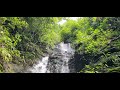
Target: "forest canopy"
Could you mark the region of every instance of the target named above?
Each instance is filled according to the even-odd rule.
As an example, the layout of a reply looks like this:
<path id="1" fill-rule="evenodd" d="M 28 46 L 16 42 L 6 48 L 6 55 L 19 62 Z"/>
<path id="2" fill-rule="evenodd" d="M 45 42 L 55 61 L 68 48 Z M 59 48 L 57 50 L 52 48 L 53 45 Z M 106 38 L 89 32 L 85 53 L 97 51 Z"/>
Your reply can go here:
<path id="1" fill-rule="evenodd" d="M 15 65 L 19 66 L 24 67 L 32 65 L 38 59 L 36 58 L 41 58 L 44 54 L 45 53 L 49 53 L 59 42 L 71 43 L 73 48 L 75 49 L 75 60 L 79 62 L 78 65 L 77 72 L 82 73 L 105 73 L 120 72 L 120 41 L 120 17 L 79 17 L 74 20 L 69 17 L 0 17 L 0 71 L 1 73 L 12 72 L 16 72 L 16 70 Z M 61 24 L 58 23 L 63 20 L 65 21 L 65 22 Z"/>

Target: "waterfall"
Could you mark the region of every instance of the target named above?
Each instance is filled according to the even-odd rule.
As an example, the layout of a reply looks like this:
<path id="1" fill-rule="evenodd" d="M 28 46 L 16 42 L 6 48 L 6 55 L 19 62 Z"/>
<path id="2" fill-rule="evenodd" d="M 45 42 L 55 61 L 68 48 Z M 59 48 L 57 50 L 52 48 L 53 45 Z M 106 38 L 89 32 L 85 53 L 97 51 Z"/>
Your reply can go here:
<path id="1" fill-rule="evenodd" d="M 32 73 L 70 73 L 69 66 L 69 62 L 70 58 L 74 55 L 74 50 L 71 48 L 70 43 L 66 43 L 66 44 L 62 42 L 60 44 L 56 45 L 56 47 L 54 49 L 52 54 L 50 55 L 48 55 L 42 58 L 42 60 L 39 60 L 37 64 L 33 65 L 34 66 L 27 71 L 30 71 Z"/>
<path id="2" fill-rule="evenodd" d="M 41 62 L 40 60 L 35 66 L 34 64 L 33 68 L 30 68 L 29 71 L 31 71 L 33 73 L 46 73 L 47 69 L 46 67 L 47 65 L 49 56 L 45 56 L 47 57 L 43 57 Z"/>

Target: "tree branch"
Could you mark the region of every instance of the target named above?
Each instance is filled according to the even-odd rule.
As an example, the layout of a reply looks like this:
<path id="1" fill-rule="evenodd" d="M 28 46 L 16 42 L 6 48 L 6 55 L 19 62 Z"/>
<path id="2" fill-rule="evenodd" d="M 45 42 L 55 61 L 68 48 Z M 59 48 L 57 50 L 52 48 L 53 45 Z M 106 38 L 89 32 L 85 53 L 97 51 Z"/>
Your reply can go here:
<path id="1" fill-rule="evenodd" d="M 119 36 L 112 39 L 110 41 L 107 45 L 100 50 L 101 52 L 103 50 L 108 46 L 114 41 L 120 39 L 120 34 Z"/>

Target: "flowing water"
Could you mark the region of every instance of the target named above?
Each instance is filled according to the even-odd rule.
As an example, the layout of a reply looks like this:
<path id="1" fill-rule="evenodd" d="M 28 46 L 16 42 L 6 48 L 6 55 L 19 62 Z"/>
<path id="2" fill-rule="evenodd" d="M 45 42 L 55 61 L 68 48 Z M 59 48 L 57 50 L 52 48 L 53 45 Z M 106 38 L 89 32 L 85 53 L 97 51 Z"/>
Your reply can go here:
<path id="1" fill-rule="evenodd" d="M 70 43 L 64 44 L 66 43 L 61 42 L 60 44 L 56 45 L 56 46 L 53 51 L 54 52 L 50 55 L 48 55 L 42 58 L 42 60 L 39 60 L 37 64 L 33 65 L 33 67 L 28 69 L 29 72 L 34 73 L 70 73 L 69 65 L 69 61 L 72 57 L 74 54 L 74 50 L 71 48 Z"/>

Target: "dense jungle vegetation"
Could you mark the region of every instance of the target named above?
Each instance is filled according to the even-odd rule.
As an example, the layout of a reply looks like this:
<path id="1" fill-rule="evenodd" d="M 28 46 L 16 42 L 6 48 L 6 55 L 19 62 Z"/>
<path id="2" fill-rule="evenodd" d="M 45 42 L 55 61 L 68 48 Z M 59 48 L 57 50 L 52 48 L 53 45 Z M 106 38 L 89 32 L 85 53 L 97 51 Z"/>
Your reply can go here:
<path id="1" fill-rule="evenodd" d="M 81 63 L 82 67 L 78 69 L 78 73 L 112 73 L 114 72 L 119 73 L 120 71 L 120 17 L 80 17 L 76 20 L 69 19 L 71 18 L 69 17 L 0 17 L 0 72 L 3 73 L 13 73 L 18 72 L 23 69 L 34 64 L 37 59 L 42 57 L 45 53 L 49 53 L 55 46 L 57 44 L 61 42 L 70 43 L 72 44 L 72 46 L 75 50 L 75 56 L 76 56 L 79 63 Z M 57 24 L 62 20 L 66 20 L 66 22 L 62 24 Z"/>

